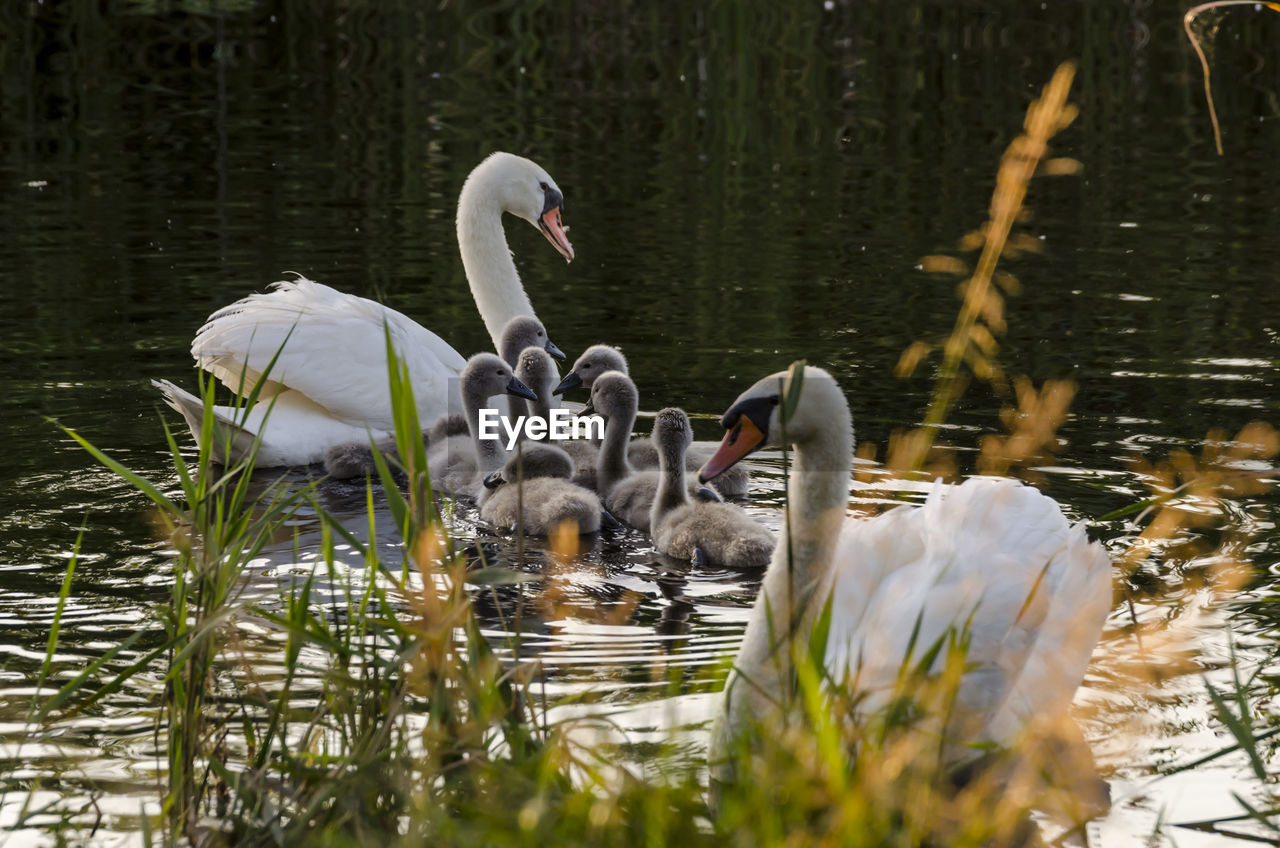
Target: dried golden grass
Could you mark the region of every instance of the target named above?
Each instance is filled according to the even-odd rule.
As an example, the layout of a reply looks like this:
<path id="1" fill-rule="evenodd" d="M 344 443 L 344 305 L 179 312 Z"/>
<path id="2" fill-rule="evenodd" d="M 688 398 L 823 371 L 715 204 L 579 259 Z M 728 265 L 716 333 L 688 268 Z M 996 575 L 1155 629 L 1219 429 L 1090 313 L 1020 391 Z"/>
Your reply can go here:
<path id="1" fill-rule="evenodd" d="M 1010 274 L 996 269 L 1000 258 L 1041 250 L 1040 242 L 1031 235 L 1012 231 L 1016 223 L 1025 218 L 1024 200 L 1030 180 L 1036 175 L 1058 175 L 1078 173 L 1082 167 L 1075 160 L 1060 158 L 1045 160 L 1051 138 L 1071 123 L 1078 111 L 1067 100 L 1075 64 L 1064 63 L 1028 110 L 1023 131 L 1007 148 L 1000 163 L 986 223 L 960 240 L 961 251 L 982 250 L 973 268 L 957 257 L 942 255 L 924 257 L 919 264 L 924 271 L 965 277 L 960 286 L 962 304 L 949 337 L 939 346 L 922 341 L 914 342 L 901 356 L 894 372 L 900 377 L 910 376 L 940 346 L 942 360 L 923 426 L 911 432 L 895 434 L 889 447 L 887 465 L 893 472 L 907 474 L 925 470 L 934 476 L 953 476 L 952 470 L 932 453 L 941 427 L 972 377 L 990 385 L 999 395 L 1007 392 L 1007 379 L 997 359 L 1000 337 L 1006 332 L 1005 296 L 1019 291 L 1019 282 Z M 1063 385 L 1055 384 L 1037 392 L 1025 381 L 1018 383 L 1018 406 L 1005 417 L 1017 423 L 1018 429 L 1005 441 L 991 444 L 992 455 L 983 462 L 994 471 L 1025 460 L 1049 445 L 1043 433 L 1053 419 L 1040 420 L 1062 397 Z M 1010 453 L 1006 459 L 999 459 L 1000 451 Z"/>

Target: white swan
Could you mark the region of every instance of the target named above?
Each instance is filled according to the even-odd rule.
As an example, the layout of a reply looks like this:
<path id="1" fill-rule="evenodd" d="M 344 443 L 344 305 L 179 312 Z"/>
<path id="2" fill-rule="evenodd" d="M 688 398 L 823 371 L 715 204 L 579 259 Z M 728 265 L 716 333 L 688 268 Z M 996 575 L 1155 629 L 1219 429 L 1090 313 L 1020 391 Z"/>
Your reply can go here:
<path id="1" fill-rule="evenodd" d="M 1081 680 L 1109 610 L 1112 596 L 1109 559 L 1100 545 L 1088 541 L 1081 526 L 1071 527 L 1055 502 L 1034 489 L 1010 480 L 976 478 L 957 486 L 935 485 L 922 508 L 899 507 L 869 521 L 847 517 L 853 440 L 848 404 L 833 378 L 818 368 L 806 367 L 797 406 L 785 428 L 786 441 L 794 448 L 787 520 L 753 608 L 713 734 L 710 757 L 714 777 L 722 781 L 734 778 L 728 755 L 735 737 L 758 721 L 778 719 L 779 699 L 793 668 L 785 634 L 790 620 L 805 652 L 810 631 L 829 596 L 833 602 L 824 665 L 832 678 L 861 696 L 861 715 L 885 704 L 914 645 L 916 658 L 952 628 L 967 627 L 971 641 L 957 696 L 944 731 L 956 766 L 975 751 L 967 743 L 987 741 L 1010 747 L 1034 719 L 1063 714 Z M 721 421 L 729 432 L 698 477 L 707 481 L 754 449 L 781 445 L 780 404 L 788 374 L 767 376 L 738 397 Z"/>
<path id="2" fill-rule="evenodd" d="M 409 369 L 421 424 L 426 429 L 447 410 L 465 359 L 441 338 L 404 315 L 377 303 L 301 277 L 274 284 L 274 292 L 251 295 L 213 313 L 194 339 L 191 352 L 197 363 L 234 391 L 247 393 L 279 351 L 257 405 L 246 415 L 226 406 L 215 408 L 219 431 L 213 447 L 215 459 L 225 463 L 222 447 L 229 439 L 231 460 L 239 459 L 259 434 L 262 440 L 256 462 L 259 467 L 308 464 L 321 461 L 327 448 L 338 443 L 388 435 L 393 428 L 387 376 L 385 332 L 389 331 L 397 352 Z M 505 211 L 536 225 L 567 261 L 575 256 L 561 223 L 562 194 L 550 176 L 533 161 L 505 153 L 492 153 L 470 173 L 458 197 L 457 234 L 465 272 L 480 313 L 498 351 L 500 330 L 514 317 L 534 314 L 519 277 L 500 221 Z M 198 440 L 202 412 L 200 399 L 167 381 L 155 381 L 170 405 L 182 414 Z"/>

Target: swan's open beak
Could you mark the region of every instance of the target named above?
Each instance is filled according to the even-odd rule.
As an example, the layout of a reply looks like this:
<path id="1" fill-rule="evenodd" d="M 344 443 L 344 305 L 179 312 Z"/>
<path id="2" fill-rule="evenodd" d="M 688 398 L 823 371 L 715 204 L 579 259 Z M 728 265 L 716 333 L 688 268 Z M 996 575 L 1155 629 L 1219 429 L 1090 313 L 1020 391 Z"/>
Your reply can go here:
<path id="1" fill-rule="evenodd" d="M 574 371 L 566 375 L 553 391 L 552 395 L 560 395 L 569 390 L 581 386 L 583 382 L 581 376 Z"/>
<path id="2" fill-rule="evenodd" d="M 561 207 L 553 206 L 545 211 L 539 218 L 538 224 L 540 229 L 556 250 L 570 263 L 574 258 L 574 250 L 568 239 L 561 221 Z"/>
<path id="3" fill-rule="evenodd" d="M 715 453 L 699 471 L 698 478 L 700 482 L 706 483 L 725 471 L 744 457 L 764 444 L 766 436 L 749 416 L 743 414 L 736 425 L 728 431 Z"/>

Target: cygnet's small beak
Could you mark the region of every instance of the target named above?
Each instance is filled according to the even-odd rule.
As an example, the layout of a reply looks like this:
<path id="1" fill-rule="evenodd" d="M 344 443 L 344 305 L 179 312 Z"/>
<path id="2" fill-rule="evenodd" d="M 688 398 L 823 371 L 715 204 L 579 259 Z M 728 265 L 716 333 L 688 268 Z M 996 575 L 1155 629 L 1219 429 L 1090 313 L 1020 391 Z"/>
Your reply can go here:
<path id="1" fill-rule="evenodd" d="M 513 376 L 510 380 L 506 387 L 506 393 L 512 395 L 535 401 L 539 400 L 538 395 L 522 382 Z"/>
<path id="2" fill-rule="evenodd" d="M 566 357 L 564 353 L 548 338 L 544 348 L 548 354 L 557 360 L 563 361 Z"/>
<path id="3" fill-rule="evenodd" d="M 560 395 L 567 391 L 582 386 L 582 378 L 575 371 L 571 371 L 566 375 L 552 392 L 553 395 Z"/>
<path id="4" fill-rule="evenodd" d="M 568 239 L 561 220 L 561 208 L 558 204 L 545 210 L 539 218 L 538 223 L 540 230 L 557 251 L 569 262 L 573 260 L 575 255 L 574 250 Z"/>
<path id="5" fill-rule="evenodd" d="M 723 498 L 717 490 L 709 486 L 703 486 L 698 488 L 697 493 L 697 498 L 702 501 L 717 503 L 723 502 Z"/>
<path id="6" fill-rule="evenodd" d="M 581 410 L 577 413 L 576 417 L 580 417 L 597 414 L 593 404 L 593 399 L 588 399 L 588 400 Z"/>
<path id="7" fill-rule="evenodd" d="M 483 480 L 483 484 L 486 489 L 492 490 L 497 488 L 507 482 L 503 479 L 501 470 L 490 472 Z"/>

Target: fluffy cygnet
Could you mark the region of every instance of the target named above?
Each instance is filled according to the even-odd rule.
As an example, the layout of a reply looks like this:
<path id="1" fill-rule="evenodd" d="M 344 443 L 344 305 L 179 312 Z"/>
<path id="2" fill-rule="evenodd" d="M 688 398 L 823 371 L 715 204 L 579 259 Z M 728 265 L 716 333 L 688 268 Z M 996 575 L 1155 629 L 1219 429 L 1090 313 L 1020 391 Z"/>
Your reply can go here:
<path id="1" fill-rule="evenodd" d="M 530 346 L 520 353 L 516 366 L 516 376 L 535 392 L 539 399 L 527 403 L 528 414 L 550 421 L 551 410 L 559 408 L 559 400 L 554 394 L 554 386 L 558 377 L 554 362 L 545 350 Z M 574 484 L 596 491 L 596 462 L 600 446 L 588 439 L 571 439 L 567 440 L 556 440 L 554 444 L 564 450 L 573 460 L 575 469 L 572 476 Z"/>
<path id="2" fill-rule="evenodd" d="M 491 397 L 508 394 L 527 399 L 536 399 L 536 395 L 515 377 L 512 368 L 495 354 L 481 353 L 472 357 L 462 371 L 460 388 L 468 427 L 468 435 L 450 437 L 431 446 L 426 457 L 433 488 L 456 497 L 475 499 L 483 489 L 483 479 L 489 473 L 500 468 L 507 457 L 499 439 L 480 439 L 480 413 Z"/>
<path id="3" fill-rule="evenodd" d="M 710 564 L 732 568 L 760 568 L 768 565 L 775 546 L 774 535 L 734 504 L 690 500 L 687 494 L 685 454 L 692 441 L 692 428 L 685 412 L 677 408 L 666 408 L 656 415 L 652 436 L 659 453 L 661 479 L 651 508 L 650 530 L 656 550 L 679 559 L 691 560 L 700 565 Z"/>
<path id="4" fill-rule="evenodd" d="M 601 413 L 606 419 L 604 439 L 597 462 L 597 488 L 606 509 L 624 523 L 647 532 L 650 527 L 650 510 L 660 482 L 659 471 L 637 471 L 629 464 L 626 449 L 638 410 L 638 395 L 635 385 L 626 374 L 614 371 L 606 373 L 595 380 L 587 411 Z M 696 480 L 686 482 L 689 497 L 701 497 Z"/>
<path id="5" fill-rule="evenodd" d="M 554 394 L 561 394 L 571 389 L 580 387 L 590 390 L 597 378 L 609 371 L 616 371 L 629 375 L 627 360 L 616 347 L 604 344 L 596 344 L 585 350 L 578 358 L 571 369 L 554 389 Z M 657 470 L 659 462 L 657 449 L 651 439 L 642 437 L 631 441 L 627 449 L 627 459 L 632 467 L 641 470 Z M 749 473 L 743 466 L 737 465 L 724 472 L 716 481 L 716 489 L 725 497 L 739 497 L 746 494 L 750 483 Z M 686 452 L 686 470 L 695 472 L 712 456 L 713 449 L 697 448 Z"/>
<path id="6" fill-rule="evenodd" d="M 593 493 L 570 482 L 574 468 L 573 460 L 564 451 L 553 445 L 526 441 L 507 460 L 502 469 L 491 473 L 484 480 L 485 491 L 480 495 L 481 519 L 503 528 L 521 528 L 525 534 L 546 536 L 566 522 L 572 522 L 580 534 L 597 532 L 600 528 L 602 508 L 599 498 Z"/>

